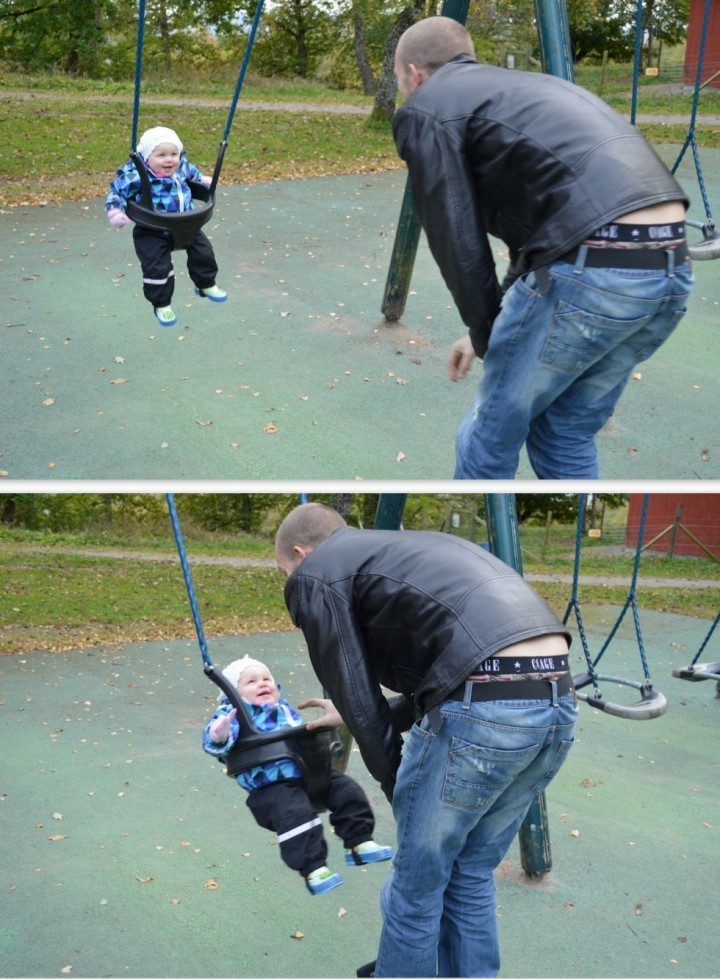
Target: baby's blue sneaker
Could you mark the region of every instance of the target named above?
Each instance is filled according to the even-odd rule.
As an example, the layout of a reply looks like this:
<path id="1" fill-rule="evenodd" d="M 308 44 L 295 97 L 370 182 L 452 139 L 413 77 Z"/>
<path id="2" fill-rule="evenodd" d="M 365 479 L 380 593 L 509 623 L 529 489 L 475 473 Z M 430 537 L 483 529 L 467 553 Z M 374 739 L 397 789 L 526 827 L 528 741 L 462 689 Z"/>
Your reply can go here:
<path id="1" fill-rule="evenodd" d="M 195 288 L 195 294 L 202 298 L 209 298 L 212 302 L 221 303 L 227 301 L 228 296 L 227 292 L 226 292 L 215 285 L 204 289 Z"/>
<path id="2" fill-rule="evenodd" d="M 342 884 L 343 880 L 338 874 L 331 872 L 326 866 L 322 866 L 311 873 L 306 878 L 306 885 L 311 894 L 319 894 L 330 890 Z"/>
<path id="3" fill-rule="evenodd" d="M 177 318 L 169 305 L 164 307 L 158 307 L 154 309 L 155 315 L 158 320 L 163 326 L 168 327 L 172 326 L 177 322 Z"/>
<path id="4" fill-rule="evenodd" d="M 394 856 L 394 851 L 389 847 L 380 845 L 373 840 L 369 840 L 358 845 L 347 851 L 345 856 L 347 865 L 361 865 L 389 860 Z"/>

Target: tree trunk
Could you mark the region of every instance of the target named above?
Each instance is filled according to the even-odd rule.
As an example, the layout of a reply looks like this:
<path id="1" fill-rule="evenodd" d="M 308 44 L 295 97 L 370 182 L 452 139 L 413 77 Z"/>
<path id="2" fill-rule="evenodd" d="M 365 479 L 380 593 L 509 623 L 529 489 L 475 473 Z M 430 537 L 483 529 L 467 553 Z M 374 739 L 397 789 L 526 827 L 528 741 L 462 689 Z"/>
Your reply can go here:
<path id="1" fill-rule="evenodd" d="M 386 123 L 391 121 L 395 111 L 397 92 L 397 86 L 394 74 L 394 60 L 397 44 L 404 31 L 420 19 L 424 11 L 424 2 L 420 0 L 415 0 L 414 5 L 403 8 L 391 30 L 387 40 L 373 107 L 370 118 L 371 122 L 382 122 Z"/>
<path id="2" fill-rule="evenodd" d="M 330 502 L 330 506 L 334 509 L 346 520 L 348 519 L 349 513 L 353 500 L 353 494 L 332 494 Z"/>
<path id="3" fill-rule="evenodd" d="M 375 81 L 370 63 L 367 54 L 365 27 L 364 20 L 361 13 L 357 9 L 353 9 L 353 15 L 354 37 L 354 48 L 359 71 L 363 87 L 363 91 L 365 95 L 373 95 L 376 89 Z"/>

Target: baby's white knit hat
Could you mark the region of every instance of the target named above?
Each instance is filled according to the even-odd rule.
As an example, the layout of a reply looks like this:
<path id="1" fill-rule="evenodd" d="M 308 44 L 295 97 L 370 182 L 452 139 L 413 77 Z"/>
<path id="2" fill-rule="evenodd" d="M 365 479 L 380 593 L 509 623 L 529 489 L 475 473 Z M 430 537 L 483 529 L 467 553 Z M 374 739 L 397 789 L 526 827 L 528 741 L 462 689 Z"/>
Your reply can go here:
<path id="1" fill-rule="evenodd" d="M 246 655 L 240 659 L 235 660 L 231 663 L 222 671 L 224 675 L 234 688 L 236 688 L 241 675 L 250 667 L 255 667 L 263 670 L 267 670 L 274 683 L 274 679 L 267 666 L 263 663 Z"/>
<path id="2" fill-rule="evenodd" d="M 181 154 L 183 150 L 183 143 L 173 129 L 165 127 L 159 126 L 145 131 L 141 136 L 137 146 L 137 152 L 146 161 L 157 147 L 157 146 L 163 143 L 169 143 L 176 146 Z"/>

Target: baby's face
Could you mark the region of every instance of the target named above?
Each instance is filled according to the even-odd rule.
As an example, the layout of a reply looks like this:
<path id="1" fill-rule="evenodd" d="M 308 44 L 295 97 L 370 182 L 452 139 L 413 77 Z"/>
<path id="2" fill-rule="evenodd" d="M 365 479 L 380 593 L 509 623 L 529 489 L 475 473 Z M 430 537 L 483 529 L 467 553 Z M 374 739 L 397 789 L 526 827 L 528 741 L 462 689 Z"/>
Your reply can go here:
<path id="1" fill-rule="evenodd" d="M 172 175 L 178 168 L 180 161 L 180 152 L 177 146 L 171 143 L 160 143 L 153 151 L 147 159 L 147 163 L 151 170 L 156 174 L 168 177 Z"/>
<path id="2" fill-rule="evenodd" d="M 238 694 L 250 703 L 261 704 L 276 704 L 279 698 L 279 691 L 268 670 L 257 667 L 249 667 L 240 675 L 237 686 Z"/>

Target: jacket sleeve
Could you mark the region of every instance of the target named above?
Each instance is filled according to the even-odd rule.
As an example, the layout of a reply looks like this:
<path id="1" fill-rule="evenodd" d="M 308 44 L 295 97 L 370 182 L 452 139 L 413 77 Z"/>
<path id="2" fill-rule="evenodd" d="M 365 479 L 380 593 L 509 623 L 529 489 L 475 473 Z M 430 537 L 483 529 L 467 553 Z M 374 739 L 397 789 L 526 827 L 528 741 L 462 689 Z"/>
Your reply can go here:
<path id="1" fill-rule="evenodd" d="M 308 575 L 290 576 L 286 585 L 286 600 L 294 621 L 302 629 L 315 673 L 355 739 L 367 769 L 380 785 L 387 798 L 391 801 L 401 753 L 402 739 L 394 723 L 390 706 L 370 668 L 359 625 L 346 600 L 328 585 Z"/>
<path id="2" fill-rule="evenodd" d="M 501 295 L 492 252 L 477 198 L 477 191 L 467 159 L 450 134 L 431 117 L 406 105 L 397 110 L 393 120 L 393 131 L 399 155 L 408 165 L 415 204 L 432 253 L 464 323 L 468 327 L 476 354 L 481 358 L 485 353 L 493 322 L 499 310 Z"/>
<path id="3" fill-rule="evenodd" d="M 106 211 L 118 208 L 124 212 L 127 200 L 134 200 L 140 195 L 141 189 L 140 177 L 134 164 L 130 161 L 118 169 L 116 176 L 110 185 L 105 204 Z"/>
<path id="4" fill-rule="evenodd" d="M 202 737 L 202 744 L 203 748 L 207 753 L 217 757 L 221 757 L 227 754 L 234 745 L 239 736 L 240 728 L 239 723 L 236 718 L 231 721 L 230 730 L 228 738 L 224 743 L 216 743 L 211 739 L 210 730 L 214 722 L 223 715 L 227 715 L 232 709 L 232 705 L 228 702 L 224 702 L 218 709 L 213 716 L 207 723 L 204 729 Z"/>

